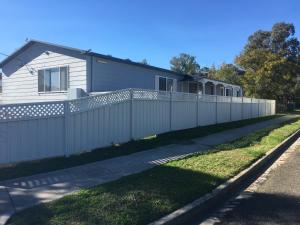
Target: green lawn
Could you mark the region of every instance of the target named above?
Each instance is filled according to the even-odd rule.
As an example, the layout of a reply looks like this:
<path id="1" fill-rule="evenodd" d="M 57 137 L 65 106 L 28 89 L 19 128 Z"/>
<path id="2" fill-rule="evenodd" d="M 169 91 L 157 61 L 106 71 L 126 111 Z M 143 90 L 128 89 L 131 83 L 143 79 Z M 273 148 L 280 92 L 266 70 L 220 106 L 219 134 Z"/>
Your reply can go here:
<path id="1" fill-rule="evenodd" d="M 78 155 L 74 155 L 70 157 L 61 157 L 24 163 L 3 167 L 0 170 L 0 181 L 20 177 L 67 168 L 102 160 L 129 154 L 153 148 L 199 137 L 226 130 L 240 127 L 258 122 L 275 118 L 281 116 L 279 115 L 264 117 L 240 121 L 200 127 L 184 130 L 171 132 L 159 135 L 156 137 L 130 142 L 116 146 L 109 147 L 95 150 L 91 152 Z"/>
<path id="2" fill-rule="evenodd" d="M 300 128 L 300 119 L 283 125 L 272 126 L 254 133 L 231 143 L 220 145 L 208 152 L 187 157 L 183 159 L 170 162 L 141 173 L 124 177 L 116 181 L 104 184 L 91 189 L 86 189 L 53 202 L 33 207 L 15 215 L 9 220 L 8 224 L 12 225 L 23 224 L 45 224 L 50 225 L 75 224 L 77 225 L 82 224 L 128 225 L 147 224 L 173 211 L 211 191 L 219 185 L 235 175 L 261 157 L 268 151 Z"/>

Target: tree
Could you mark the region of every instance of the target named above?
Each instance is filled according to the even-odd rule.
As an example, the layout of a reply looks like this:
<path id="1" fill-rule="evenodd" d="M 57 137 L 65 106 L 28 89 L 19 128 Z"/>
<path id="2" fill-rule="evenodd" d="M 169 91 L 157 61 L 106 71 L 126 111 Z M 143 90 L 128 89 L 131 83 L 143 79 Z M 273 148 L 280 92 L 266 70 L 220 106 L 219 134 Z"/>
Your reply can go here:
<path id="1" fill-rule="evenodd" d="M 216 77 L 217 69 L 215 65 L 213 64 L 209 70 L 208 72 L 208 76 L 207 77 L 211 79 L 216 79 Z"/>
<path id="2" fill-rule="evenodd" d="M 197 63 L 196 58 L 196 57 L 185 53 L 181 53 L 178 57 L 173 57 L 170 61 L 171 66 L 171 70 L 176 72 L 185 74 L 194 75 L 199 73 L 200 71 L 200 65 Z"/>
<path id="3" fill-rule="evenodd" d="M 203 76 L 208 77 L 210 71 L 209 67 L 205 67 L 207 66 L 203 67 L 200 69 L 200 74 Z"/>
<path id="4" fill-rule="evenodd" d="M 146 60 L 148 59 L 143 59 L 140 63 L 145 65 L 149 65 L 148 61 Z"/>
<path id="5" fill-rule="evenodd" d="M 298 78 L 300 74 L 300 63 L 299 56 L 300 48 L 299 41 L 294 36 L 295 32 L 295 28 L 293 24 L 285 23 L 275 23 L 271 31 L 265 31 L 259 30 L 249 37 L 248 42 L 239 56 L 237 56 L 235 61 L 237 65 L 241 67 L 246 71 L 242 78 L 242 82 L 244 89 L 246 95 L 262 98 L 273 98 L 285 102 L 289 99 L 293 99 L 298 88 Z"/>
<path id="6" fill-rule="evenodd" d="M 265 50 L 256 50 L 253 51 L 245 57 L 242 58 L 240 63 L 245 65 L 252 64 L 251 69 L 248 69 L 243 77 L 242 81 L 246 95 L 248 95 L 260 98 L 274 98 L 278 100 L 289 99 L 293 98 L 296 90 L 295 89 L 297 85 L 297 79 L 295 79 L 295 75 L 299 69 L 297 65 L 278 55 Z"/>
<path id="7" fill-rule="evenodd" d="M 212 68 L 210 74 L 210 78 L 220 80 L 225 82 L 234 84 L 239 85 L 241 85 L 241 71 L 238 67 L 233 64 L 229 64 L 223 63 L 219 69 Z"/>

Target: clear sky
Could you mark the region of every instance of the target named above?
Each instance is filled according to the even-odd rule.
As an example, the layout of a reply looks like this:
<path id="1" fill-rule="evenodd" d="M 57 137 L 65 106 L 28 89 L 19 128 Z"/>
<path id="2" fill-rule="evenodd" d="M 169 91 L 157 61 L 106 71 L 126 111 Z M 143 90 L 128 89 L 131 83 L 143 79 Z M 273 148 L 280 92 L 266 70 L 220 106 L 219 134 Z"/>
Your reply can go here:
<path id="1" fill-rule="evenodd" d="M 201 66 L 219 65 L 223 62 L 232 63 L 234 58 L 242 49 L 249 35 L 259 29 L 270 29 L 274 23 L 282 21 L 294 23 L 298 32 L 296 36 L 300 38 L 300 0 L 164 0 L 75 0 L 71 1 L 61 0 L 42 1 L 38 0 L 0 0 L 1 9 L 0 26 L 0 51 L 9 54 L 24 43 L 26 38 L 37 39 L 83 49 L 91 49 L 96 52 L 139 61 L 146 58 L 151 65 L 168 68 L 170 58 L 183 52 L 195 55 Z M 0 56 L 1 61 L 4 56 Z"/>

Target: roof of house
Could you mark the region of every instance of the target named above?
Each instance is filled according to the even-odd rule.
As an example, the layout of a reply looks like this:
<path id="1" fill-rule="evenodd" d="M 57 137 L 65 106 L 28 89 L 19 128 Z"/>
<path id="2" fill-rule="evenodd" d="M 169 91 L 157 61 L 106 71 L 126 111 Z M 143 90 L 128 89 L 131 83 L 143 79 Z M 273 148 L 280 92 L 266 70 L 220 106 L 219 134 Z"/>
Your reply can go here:
<path id="1" fill-rule="evenodd" d="M 51 43 L 37 40 L 33 39 L 30 40 L 25 43 L 25 44 L 15 51 L 1 62 L 0 63 L 0 68 L 1 68 L 10 61 L 15 58 L 21 53 L 33 45 L 33 44 L 38 43 L 42 44 L 56 47 L 77 52 L 80 54 L 92 56 L 117 62 L 136 66 L 141 67 L 148 69 L 169 73 L 176 75 L 183 76 L 183 78 L 187 80 L 191 79 L 193 80 L 196 78 L 192 75 L 180 73 L 170 70 L 154 66 L 132 61 L 128 59 L 123 59 L 115 57 L 109 55 L 105 55 L 93 52 L 90 50 L 84 50 L 76 48 Z M 214 81 L 218 81 L 223 83 L 227 83 L 226 82 L 219 80 Z M 203 77 L 201 77 L 210 80 L 214 80 L 209 78 Z M 238 86 L 238 85 L 231 84 L 231 85 Z"/>
<path id="2" fill-rule="evenodd" d="M 135 62 L 128 59 L 123 59 L 115 57 L 109 55 L 105 55 L 90 51 L 91 50 L 84 50 L 70 47 L 51 43 L 37 40 L 31 39 L 21 47 L 15 51 L 1 62 L 0 63 L 0 68 L 4 67 L 3 66 L 14 58 L 21 53 L 33 45 L 33 44 L 38 43 L 46 45 L 52 46 L 69 50 L 77 52 L 84 55 L 88 55 L 105 59 L 113 61 L 136 66 L 141 67 L 148 69 L 157 70 L 163 72 L 170 73 L 181 76 L 185 76 L 190 77 L 191 75 L 179 73 L 174 71 L 150 65 L 148 65 L 141 63 Z"/>

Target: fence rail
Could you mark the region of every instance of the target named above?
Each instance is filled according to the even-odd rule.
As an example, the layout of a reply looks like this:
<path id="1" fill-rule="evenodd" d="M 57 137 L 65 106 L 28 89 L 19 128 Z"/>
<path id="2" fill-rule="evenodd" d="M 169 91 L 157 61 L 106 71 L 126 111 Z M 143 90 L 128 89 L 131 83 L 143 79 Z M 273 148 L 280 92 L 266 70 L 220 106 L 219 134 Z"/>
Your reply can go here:
<path id="1" fill-rule="evenodd" d="M 0 105 L 0 164 L 12 163 L 58 156 L 66 156 L 92 150 L 98 148 L 109 146 L 115 143 L 123 143 L 135 139 L 140 139 L 150 135 L 163 133 L 171 131 L 239 120 L 271 115 L 275 114 L 275 101 L 271 100 L 247 98 L 243 97 L 231 97 L 202 95 L 187 93 L 175 93 L 136 89 L 126 89 L 109 93 L 96 95 L 84 98 L 68 101 L 33 103 L 4 105 Z"/>

